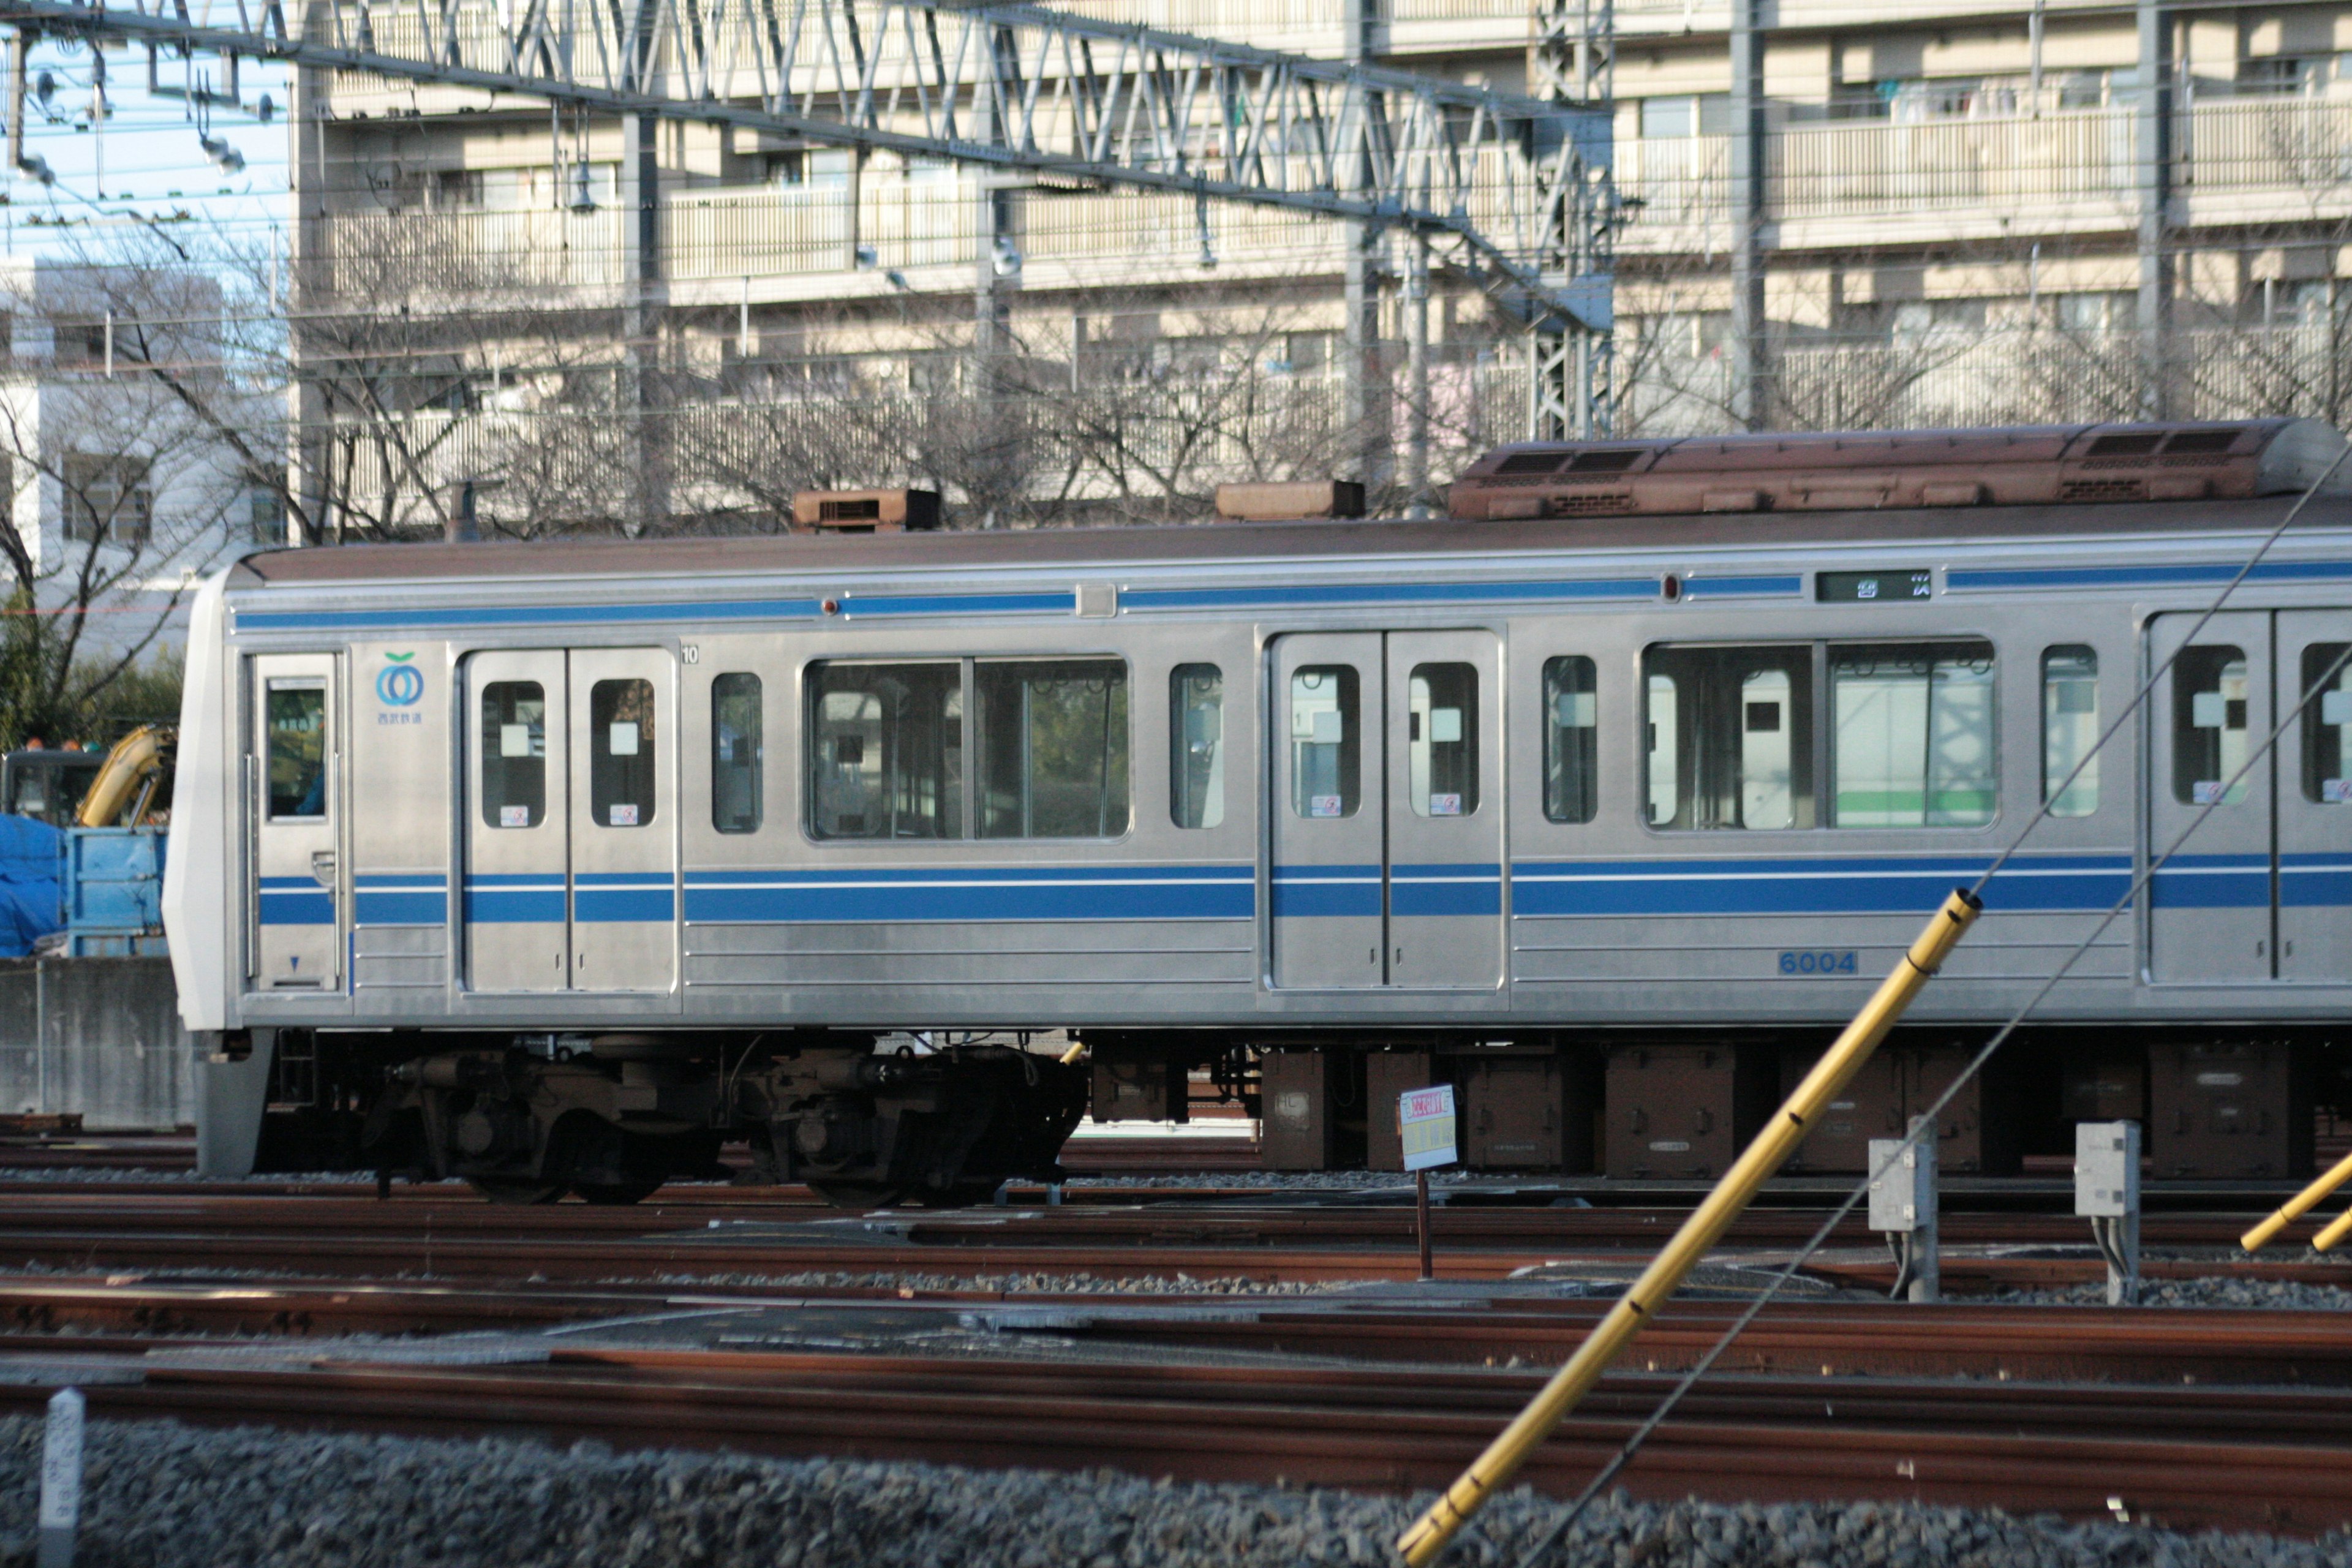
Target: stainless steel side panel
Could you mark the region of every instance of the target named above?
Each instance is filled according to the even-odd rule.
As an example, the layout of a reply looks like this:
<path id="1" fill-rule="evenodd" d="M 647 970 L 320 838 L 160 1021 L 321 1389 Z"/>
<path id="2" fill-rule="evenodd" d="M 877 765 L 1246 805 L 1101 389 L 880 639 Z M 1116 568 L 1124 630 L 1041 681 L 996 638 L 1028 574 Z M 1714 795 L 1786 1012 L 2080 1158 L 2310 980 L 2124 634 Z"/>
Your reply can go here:
<path id="1" fill-rule="evenodd" d="M 1382 638 L 1377 632 L 1282 636 L 1271 647 L 1268 751 L 1273 763 L 1273 786 L 1266 806 L 1272 823 L 1273 980 L 1277 988 L 1380 987 L 1384 982 L 1386 798 Z M 1349 748 L 1354 752 L 1355 779 L 1342 779 L 1339 761 Z M 1352 713 L 1337 705 L 1351 680 Z"/>

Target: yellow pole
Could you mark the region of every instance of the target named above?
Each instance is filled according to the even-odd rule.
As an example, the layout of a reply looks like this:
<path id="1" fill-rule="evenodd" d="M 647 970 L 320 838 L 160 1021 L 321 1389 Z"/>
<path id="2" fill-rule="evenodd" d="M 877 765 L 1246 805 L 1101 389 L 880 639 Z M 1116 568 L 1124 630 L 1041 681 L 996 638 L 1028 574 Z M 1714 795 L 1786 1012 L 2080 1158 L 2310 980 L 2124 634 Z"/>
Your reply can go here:
<path id="1" fill-rule="evenodd" d="M 2292 1222 L 2315 1206 L 2352 1177 L 2352 1155 L 2348 1155 L 2267 1219 L 2243 1235 L 2241 1239 L 2242 1248 L 2251 1253 L 2259 1249 Z"/>
<path id="2" fill-rule="evenodd" d="M 2325 1252 L 2332 1249 L 2352 1231 L 2352 1212 L 2347 1212 L 2324 1229 L 2314 1238 L 2313 1245 L 2315 1250 Z"/>
<path id="3" fill-rule="evenodd" d="M 1895 970 L 1640 1279 L 1532 1402 L 1395 1544 L 1411 1568 L 1429 1565 L 1486 1500 L 1507 1485 L 1526 1459 L 1571 1410 L 1736 1219 L 1763 1182 L 1780 1167 L 1828 1103 L 1850 1082 L 1977 916 L 1981 904 L 1964 890 L 1955 890 Z"/>

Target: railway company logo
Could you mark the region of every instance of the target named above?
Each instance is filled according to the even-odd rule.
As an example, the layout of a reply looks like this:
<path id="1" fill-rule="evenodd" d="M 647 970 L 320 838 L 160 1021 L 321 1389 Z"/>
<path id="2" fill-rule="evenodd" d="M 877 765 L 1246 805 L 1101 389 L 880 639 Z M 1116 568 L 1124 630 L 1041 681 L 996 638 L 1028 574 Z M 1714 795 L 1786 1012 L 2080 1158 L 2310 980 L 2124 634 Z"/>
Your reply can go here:
<path id="1" fill-rule="evenodd" d="M 387 665 L 376 675 L 375 687 L 377 697 L 387 708 L 397 710 L 410 708 L 421 700 L 425 688 L 424 674 L 413 664 L 415 655 L 412 653 L 387 653 Z M 405 713 L 379 714 L 379 721 L 390 723 L 418 723 L 423 716 Z"/>

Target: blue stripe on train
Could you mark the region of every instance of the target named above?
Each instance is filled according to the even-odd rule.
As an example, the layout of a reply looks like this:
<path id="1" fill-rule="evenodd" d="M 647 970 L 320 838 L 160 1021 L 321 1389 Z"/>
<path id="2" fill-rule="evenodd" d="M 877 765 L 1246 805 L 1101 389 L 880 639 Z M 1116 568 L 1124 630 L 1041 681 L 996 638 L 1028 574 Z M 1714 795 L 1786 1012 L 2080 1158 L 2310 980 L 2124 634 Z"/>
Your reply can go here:
<path id="1" fill-rule="evenodd" d="M 566 879 L 561 873 L 550 875 L 480 874 L 465 878 L 463 899 L 465 919 L 473 923 L 562 923 L 566 918 Z"/>
<path id="2" fill-rule="evenodd" d="M 1392 866 L 1390 879 L 1390 911 L 1396 916 L 1500 916 L 1502 907 L 1502 868 L 1499 863 L 1436 864 Z"/>
<path id="3" fill-rule="evenodd" d="M 696 923 L 737 923 L 1251 919 L 1255 912 L 1255 870 L 1247 866 L 1181 868 L 991 868 L 952 867 L 814 871 L 782 870 L 688 873 L 686 894 L 687 919 Z"/>
<path id="4" fill-rule="evenodd" d="M 263 877 L 258 879 L 257 921 L 263 926 L 289 926 L 332 925 L 335 921 L 335 899 L 331 890 L 321 888 L 314 878 L 307 876 Z"/>
<path id="5" fill-rule="evenodd" d="M 1802 858 L 1527 863 L 1513 868 L 1514 912 L 1531 916 L 1572 916 L 1908 913 L 1935 907 L 1954 886 L 1973 882 L 1990 861 L 1985 857 L 1885 858 L 1847 859 Z M 2129 888 L 2133 861 L 2126 855 L 2021 857 L 2004 869 L 1986 889 L 1988 909 L 1996 911 L 2105 910 Z"/>
<path id="6" fill-rule="evenodd" d="M 2178 855 L 2173 856 L 2153 877 L 2150 893 L 2152 906 L 2161 909 L 2269 908 L 2272 900 L 2271 864 L 2267 855 Z"/>
<path id="7" fill-rule="evenodd" d="M 676 917 L 675 877 L 669 872 L 652 873 L 583 873 L 575 877 L 572 893 L 573 917 L 580 921 L 593 923 L 643 922 L 672 922 Z"/>
<path id="8" fill-rule="evenodd" d="M 1381 866 L 1375 864 L 1275 867 L 1271 877 L 1272 913 L 1277 919 L 1331 917 L 1379 917 L 1382 912 Z"/>
<path id="9" fill-rule="evenodd" d="M 354 879 L 355 923 L 365 926 L 390 925 L 444 925 L 446 921 L 446 878 L 439 873 L 362 873 Z"/>
<path id="10" fill-rule="evenodd" d="M 2342 854 L 2287 854 L 2281 857 L 2279 899 L 2283 906 L 2299 908 L 2352 906 L 2352 856 Z"/>

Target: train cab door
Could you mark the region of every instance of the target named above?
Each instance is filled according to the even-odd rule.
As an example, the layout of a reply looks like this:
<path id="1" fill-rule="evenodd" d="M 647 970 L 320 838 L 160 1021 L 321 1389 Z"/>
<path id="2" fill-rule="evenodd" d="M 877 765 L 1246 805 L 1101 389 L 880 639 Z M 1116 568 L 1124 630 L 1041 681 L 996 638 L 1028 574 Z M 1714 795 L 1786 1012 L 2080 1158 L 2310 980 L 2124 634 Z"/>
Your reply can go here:
<path id="1" fill-rule="evenodd" d="M 2150 657 L 2157 664 L 2179 651 L 2155 694 L 2147 815 L 2150 858 L 2169 849 L 2193 822 L 2199 824 L 2154 879 L 2148 899 L 2150 973 L 2158 984 L 2267 983 L 2274 973 L 2273 867 L 2273 755 L 2245 764 L 2273 727 L 2271 616 L 2259 611 L 2217 614 L 2184 646 L 2199 617 L 2186 614 L 2158 616 L 2151 625 Z"/>
<path id="2" fill-rule="evenodd" d="M 471 713 L 464 721 L 467 796 L 463 889 L 467 986 L 477 992 L 557 992 L 571 984 L 568 680 L 566 654 L 559 650 L 476 653 L 466 660 L 465 692 Z"/>
<path id="3" fill-rule="evenodd" d="M 1496 638 L 1486 632 L 1297 634 L 1276 641 L 1272 664 L 1273 850 L 1273 984 L 1281 988 L 1494 987 L 1502 978 L 1501 808 Z"/>
<path id="4" fill-rule="evenodd" d="M 1502 979 L 1502 807 L 1497 640 L 1487 631 L 1391 633 L 1386 637 L 1388 933 L 1388 984 L 1402 987 L 1493 988 Z"/>
<path id="5" fill-rule="evenodd" d="M 571 844 L 572 875 L 572 984 L 576 990 L 668 992 L 677 964 L 676 782 L 668 763 L 676 752 L 672 656 L 657 648 L 574 650 L 570 656 Z"/>
<path id="6" fill-rule="evenodd" d="M 2342 985 L 2352 980 L 2352 610 L 2282 611 L 2276 617 L 2279 691 L 2283 704 L 2302 704 L 2280 738 L 2276 781 L 2278 975 L 2283 981 Z"/>
<path id="7" fill-rule="evenodd" d="M 337 656 L 327 654 L 257 656 L 250 659 L 250 748 L 247 759 L 252 914 L 247 932 L 250 989 L 261 992 L 339 991 L 347 909 L 340 860 L 341 724 Z"/>

